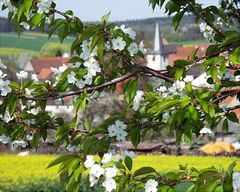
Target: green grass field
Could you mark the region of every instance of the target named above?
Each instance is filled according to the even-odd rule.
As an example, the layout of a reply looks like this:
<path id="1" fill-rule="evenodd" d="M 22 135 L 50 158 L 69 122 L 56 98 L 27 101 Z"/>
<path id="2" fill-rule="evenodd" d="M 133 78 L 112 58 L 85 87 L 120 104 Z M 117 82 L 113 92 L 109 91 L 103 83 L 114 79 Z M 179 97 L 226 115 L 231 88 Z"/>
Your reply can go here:
<path id="1" fill-rule="evenodd" d="M 9 189 L 15 187 L 19 188 L 26 183 L 31 183 L 32 186 L 35 182 L 35 188 L 37 188 L 37 182 L 48 182 L 49 186 L 51 182 L 58 182 L 57 173 L 57 166 L 46 170 L 47 164 L 57 156 L 40 155 L 36 155 L 23 157 L 12 155 L 0 155 L 0 189 L 6 187 Z M 206 157 L 184 156 L 140 156 L 134 159 L 133 169 L 135 170 L 143 166 L 151 166 L 155 168 L 158 172 L 164 172 L 174 170 L 178 170 L 178 166 L 188 164 L 189 168 L 193 167 L 201 169 L 211 166 L 214 166 L 219 169 L 223 168 L 225 169 L 234 161 L 238 162 L 235 171 L 240 171 L 240 161 L 238 158 L 218 157 Z M 183 185 L 178 186 L 178 192 L 182 192 L 186 190 L 186 184 L 181 184 Z"/>
<path id="2" fill-rule="evenodd" d="M 37 33 L 33 33 L 27 32 L 29 33 L 23 33 L 19 36 L 15 33 L 0 33 L 0 55 L 11 55 L 23 53 L 28 53 L 34 56 L 40 55 L 42 50 L 43 51 L 47 52 L 43 49 L 45 45 L 45 48 L 47 44 L 51 44 L 51 43 L 55 45 L 55 47 L 59 47 L 63 46 L 69 49 L 71 42 L 72 44 L 73 38 L 70 37 L 65 40 L 62 45 L 59 42 L 59 40 L 57 36 L 52 36 L 49 40 L 47 35 L 45 34 Z"/>

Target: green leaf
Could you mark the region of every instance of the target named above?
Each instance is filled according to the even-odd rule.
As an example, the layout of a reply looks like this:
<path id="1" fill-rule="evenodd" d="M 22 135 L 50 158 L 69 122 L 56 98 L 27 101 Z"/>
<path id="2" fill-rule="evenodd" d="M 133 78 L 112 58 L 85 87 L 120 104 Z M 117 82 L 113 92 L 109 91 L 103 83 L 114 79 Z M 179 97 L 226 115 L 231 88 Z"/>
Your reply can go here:
<path id="1" fill-rule="evenodd" d="M 233 170 L 236 165 L 236 164 L 235 160 L 231 165 L 229 165 L 228 169 L 224 178 L 223 185 L 223 191 L 226 192 L 232 192 L 234 190 L 233 187 L 233 180 L 232 176 L 234 171 Z"/>
<path id="2" fill-rule="evenodd" d="M 206 52 L 206 56 L 213 55 L 211 56 L 215 56 L 219 55 L 219 53 L 217 54 L 213 54 L 219 51 L 220 49 L 219 50 L 218 45 L 211 45 L 207 48 Z"/>
<path id="3" fill-rule="evenodd" d="M 150 167 L 143 167 L 139 169 L 134 172 L 134 176 L 137 177 L 135 176 L 139 176 L 152 173 L 156 173 L 156 170 L 154 168 Z"/>
<path id="4" fill-rule="evenodd" d="M 31 9 L 33 0 L 24 0 L 24 3 L 19 7 L 21 8 L 18 8 L 17 16 L 17 20 L 19 21 L 23 13 L 24 13 L 24 14 L 26 17 L 27 19 L 29 16 L 28 17 L 30 10 Z"/>
<path id="5" fill-rule="evenodd" d="M 101 62 L 103 60 L 104 48 L 104 41 L 100 41 L 97 52 L 98 53 L 98 57 Z"/>
<path id="6" fill-rule="evenodd" d="M 231 112 L 227 115 L 227 117 L 228 119 L 233 122 L 239 123 L 239 120 L 236 114 L 237 113 Z"/>
<path id="7" fill-rule="evenodd" d="M 49 163 L 48 167 L 46 168 L 49 168 L 55 166 L 71 159 L 79 158 L 79 156 L 71 154 L 65 154 L 67 155 L 62 155 L 58 157 Z"/>
<path id="8" fill-rule="evenodd" d="M 102 23 L 106 23 L 108 20 L 111 13 L 111 10 L 108 14 L 104 15 L 101 19 Z"/>
<path id="9" fill-rule="evenodd" d="M 179 12 L 176 14 L 175 15 L 172 19 L 172 26 L 174 27 L 175 31 L 176 31 L 178 27 L 182 17 L 184 15 L 185 11 L 180 11 L 182 12 Z"/>
<path id="10" fill-rule="evenodd" d="M 211 118 L 213 118 L 215 114 L 215 106 L 214 105 L 210 105 L 209 108 L 209 114 Z"/>
<path id="11" fill-rule="evenodd" d="M 240 64 L 240 48 L 239 47 L 235 49 L 233 53 L 230 57 L 229 60 L 234 64 Z"/>
<path id="12" fill-rule="evenodd" d="M 133 79 L 129 80 L 126 84 L 124 88 L 124 92 L 125 98 L 127 102 L 127 103 L 131 103 L 132 102 L 136 95 L 136 93 L 138 89 L 138 83 L 139 85 L 138 79 Z"/>
<path id="13" fill-rule="evenodd" d="M 55 31 L 56 31 L 59 26 L 65 23 L 65 21 L 64 20 L 59 18 L 60 19 L 56 19 L 51 22 L 49 26 L 49 30 L 48 35 L 49 33 L 49 39 Z"/>
<path id="14" fill-rule="evenodd" d="M 175 79 L 177 80 L 181 79 L 184 71 L 184 68 L 175 68 L 176 72 L 175 70 Z"/>
<path id="15" fill-rule="evenodd" d="M 74 41 L 74 45 L 72 46 L 77 46 L 81 44 L 84 40 L 88 40 L 90 37 L 94 35 L 94 34 L 98 29 L 96 25 L 90 25 L 84 30 L 83 30 L 82 34 L 81 34 L 79 39 L 75 42 Z"/>
<path id="16" fill-rule="evenodd" d="M 65 11 L 65 14 L 73 16 L 73 11 L 72 10 L 69 10 Z"/>
<path id="17" fill-rule="evenodd" d="M 68 33 L 68 25 L 64 24 L 66 25 L 61 25 L 58 29 L 58 36 L 61 43 L 63 42 L 63 40 L 67 37 Z"/>
<path id="18" fill-rule="evenodd" d="M 7 103 L 9 110 L 10 115 L 12 115 L 14 112 L 17 106 L 18 101 L 18 97 L 16 96 L 11 96 L 11 98 L 10 96 L 7 102 Z"/>
<path id="19" fill-rule="evenodd" d="M 44 13 L 40 14 L 36 13 L 31 19 L 30 21 L 32 29 L 36 28 L 41 22 L 45 17 L 45 14 Z"/>
<path id="20" fill-rule="evenodd" d="M 140 132 L 140 131 L 139 127 L 136 127 L 132 128 L 129 134 L 131 137 L 131 141 L 134 147 L 137 148 L 138 145 L 140 141 L 140 135 L 141 137 Z"/>
<path id="21" fill-rule="evenodd" d="M 228 119 L 226 119 L 228 118 L 224 119 L 222 126 L 223 133 L 227 134 L 229 129 Z"/>
<path id="22" fill-rule="evenodd" d="M 132 159 L 133 158 L 130 158 L 127 154 L 124 160 L 124 162 L 129 171 L 131 171 L 133 162 Z"/>
<path id="23" fill-rule="evenodd" d="M 84 111 L 86 107 L 87 98 L 86 100 L 86 95 L 84 93 L 80 95 L 77 99 L 74 104 L 73 116 L 76 117 L 77 114 L 80 108 L 82 108 Z"/>
<path id="24" fill-rule="evenodd" d="M 210 74 L 211 72 L 211 76 L 214 81 L 216 81 L 218 74 L 218 68 L 216 67 L 214 67 L 212 68 Z"/>

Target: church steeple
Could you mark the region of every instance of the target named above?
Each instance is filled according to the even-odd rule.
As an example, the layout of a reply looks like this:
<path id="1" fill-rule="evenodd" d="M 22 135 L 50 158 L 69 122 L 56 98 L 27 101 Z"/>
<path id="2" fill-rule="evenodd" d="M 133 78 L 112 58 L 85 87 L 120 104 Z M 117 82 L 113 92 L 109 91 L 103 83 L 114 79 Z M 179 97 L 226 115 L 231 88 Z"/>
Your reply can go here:
<path id="1" fill-rule="evenodd" d="M 161 53 L 163 48 L 162 41 L 161 32 L 159 27 L 159 23 L 157 21 L 155 31 L 154 46 L 154 52 L 156 52 Z"/>

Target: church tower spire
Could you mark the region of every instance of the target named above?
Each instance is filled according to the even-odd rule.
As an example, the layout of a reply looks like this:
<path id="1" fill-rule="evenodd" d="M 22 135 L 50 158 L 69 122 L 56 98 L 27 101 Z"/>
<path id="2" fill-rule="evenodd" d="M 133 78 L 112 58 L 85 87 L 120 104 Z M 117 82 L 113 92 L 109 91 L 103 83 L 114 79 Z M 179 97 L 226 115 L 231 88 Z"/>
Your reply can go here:
<path id="1" fill-rule="evenodd" d="M 159 24 L 160 23 L 156 22 L 155 34 L 154 43 L 154 52 L 157 52 L 161 54 L 163 46 L 162 43 L 161 30 L 160 32 Z"/>

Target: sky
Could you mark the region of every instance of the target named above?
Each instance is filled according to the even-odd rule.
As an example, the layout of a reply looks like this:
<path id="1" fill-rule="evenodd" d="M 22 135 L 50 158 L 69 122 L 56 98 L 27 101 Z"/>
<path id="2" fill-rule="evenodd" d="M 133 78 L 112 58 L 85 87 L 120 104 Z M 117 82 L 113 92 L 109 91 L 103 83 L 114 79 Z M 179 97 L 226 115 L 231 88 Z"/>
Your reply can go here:
<path id="1" fill-rule="evenodd" d="M 120 21 L 136 19 L 141 19 L 155 17 L 163 16 L 167 16 L 162 8 L 162 11 L 158 8 L 153 12 L 152 8 L 149 5 L 148 0 L 57 0 L 57 9 L 62 11 L 69 10 L 73 10 L 76 16 L 80 17 L 84 21 L 100 21 L 101 17 L 111 11 L 110 21 Z M 205 5 L 218 5 L 218 0 L 198 0 L 196 1 Z M 6 11 L 0 11 L 0 16 L 6 16 Z"/>

